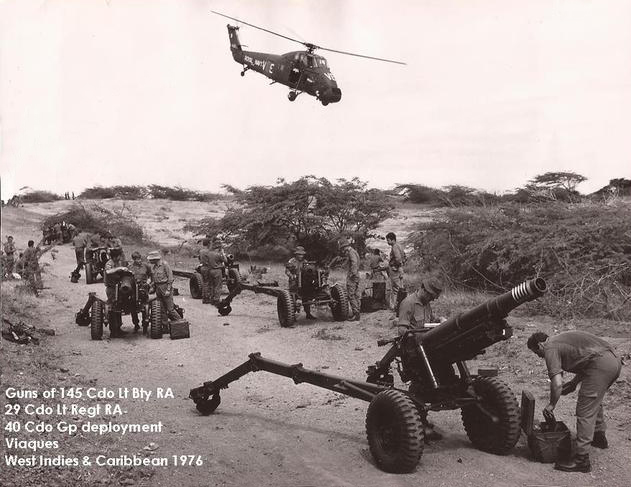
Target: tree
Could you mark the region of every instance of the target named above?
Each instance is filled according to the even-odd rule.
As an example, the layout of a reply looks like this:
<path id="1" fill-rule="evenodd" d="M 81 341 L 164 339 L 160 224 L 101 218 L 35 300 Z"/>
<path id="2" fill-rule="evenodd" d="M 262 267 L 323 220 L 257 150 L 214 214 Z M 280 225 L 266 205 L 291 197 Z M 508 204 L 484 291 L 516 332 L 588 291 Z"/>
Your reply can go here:
<path id="1" fill-rule="evenodd" d="M 336 241 L 340 236 L 353 237 L 361 252 L 370 233 L 382 221 L 390 216 L 393 208 L 383 191 L 367 188 L 367 184 L 356 178 L 350 180 L 340 179 L 334 184 L 327 179 L 305 176 L 291 183 L 281 179 L 273 186 L 251 186 L 242 191 L 232 191 L 236 199 L 236 205 L 228 210 L 222 219 L 208 218 L 187 227 L 199 234 L 213 235 L 221 232 L 239 245 L 237 250 L 248 251 L 265 245 L 276 246 L 304 245 L 313 257 L 324 260 L 337 252 Z"/>
<path id="2" fill-rule="evenodd" d="M 525 188 L 535 196 L 542 196 L 548 199 L 557 200 L 566 200 L 571 202 L 577 200 L 579 196 L 576 186 L 582 182 L 586 181 L 587 178 L 579 174 L 572 172 L 549 172 L 535 176 Z"/>

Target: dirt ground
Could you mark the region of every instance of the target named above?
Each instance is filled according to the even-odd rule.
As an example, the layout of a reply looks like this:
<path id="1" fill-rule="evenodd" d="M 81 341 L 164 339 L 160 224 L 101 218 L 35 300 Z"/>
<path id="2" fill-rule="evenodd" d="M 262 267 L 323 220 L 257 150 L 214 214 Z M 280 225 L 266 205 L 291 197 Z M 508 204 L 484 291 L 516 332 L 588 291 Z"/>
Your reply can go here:
<path id="1" fill-rule="evenodd" d="M 628 364 L 605 400 L 611 448 L 592 452 L 593 472 L 585 474 L 555 472 L 551 465 L 532 462 L 524 436 L 509 456 L 496 456 L 475 450 L 466 436 L 457 410 L 430 414 L 445 438 L 427 445 L 416 472 L 404 475 L 385 474 L 376 467 L 368 449 L 364 425 L 367 403 L 306 384 L 294 385 L 290 379 L 261 372 L 247 375 L 222 393 L 222 403 L 214 415 L 201 417 L 188 397 L 189 390 L 221 375 L 246 360 L 252 351 L 288 363 L 302 362 L 305 367 L 362 380 L 367 366 L 382 357 L 385 350 L 376 346 L 377 339 L 394 335 L 387 310 L 363 315 L 361 322 L 333 322 L 327 309 L 318 310 L 316 322 L 305 322 L 303 314 L 294 328 L 279 328 L 274 298 L 245 292 L 233 302 L 233 312 L 227 317 L 218 316 L 215 309 L 190 298 L 187 280 L 176 280 L 181 295 L 175 298 L 191 324 L 191 339 L 172 341 L 166 337 L 157 341 L 134 333 L 117 340 L 90 341 L 90 330 L 74 323 L 74 314 L 86 301 L 88 290 L 105 297 L 103 284 L 70 283 L 69 275 L 74 266 L 74 250 L 66 244 L 42 256 L 45 288 L 40 298 L 28 298 L 32 323 L 56 329 L 56 334 L 39 347 L 2 342 L 2 389 L 15 385 L 108 387 L 172 388 L 175 398 L 119 401 L 126 412 L 118 423 L 164 423 L 163 433 L 94 436 L 86 434 L 64 439 L 59 434 L 50 436 L 61 440 L 60 453 L 80 451 L 154 455 L 200 455 L 204 465 L 196 466 L 124 468 L 26 469 L 3 467 L 0 476 L 2 486 L 50 485 L 227 486 L 493 486 L 631 486 L 631 375 Z M 513 339 L 493 346 L 481 360 L 470 365 L 495 365 L 519 398 L 522 388 L 533 392 L 537 400 L 537 416 L 546 402 L 548 383 L 543 362 L 525 348 L 525 340 L 536 328 L 551 332 L 574 328 L 592 331 L 611 341 L 628 358 L 631 351 L 629 324 L 594 320 L 561 324 L 550 318 L 513 315 L 508 320 L 516 328 Z M 28 207 L 3 209 L 2 235 L 13 234 L 18 245 L 41 235 L 37 227 L 43 211 Z M 557 417 L 574 429 L 573 407 L 577 396 L 566 396 L 559 401 Z M 124 330 L 132 329 L 130 317 L 124 317 Z M 3 287 L 16 286 L 15 282 L 4 282 Z"/>

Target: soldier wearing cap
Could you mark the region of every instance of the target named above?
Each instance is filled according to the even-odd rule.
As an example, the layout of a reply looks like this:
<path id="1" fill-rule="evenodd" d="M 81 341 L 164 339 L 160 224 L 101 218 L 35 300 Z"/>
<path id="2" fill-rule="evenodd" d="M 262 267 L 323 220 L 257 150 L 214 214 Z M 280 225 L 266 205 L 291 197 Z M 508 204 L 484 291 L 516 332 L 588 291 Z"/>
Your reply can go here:
<path id="1" fill-rule="evenodd" d="M 359 285 L 360 283 L 359 268 L 360 261 L 358 252 L 351 246 L 349 239 L 344 239 L 339 242 L 340 250 L 346 256 L 347 272 L 346 283 L 348 300 L 351 310 L 351 316 L 348 321 L 360 321 L 360 294 Z"/>
<path id="2" fill-rule="evenodd" d="M 149 264 L 142 261 L 142 256 L 139 251 L 134 251 L 131 256 L 132 258 L 132 262 L 129 266 L 129 270 L 133 273 L 139 293 L 144 295 L 145 297 L 148 296 L 148 283 L 151 279 L 151 268 Z M 136 312 L 132 312 L 131 314 L 133 325 L 134 323 L 136 332 L 139 328 L 139 320 Z"/>
<path id="3" fill-rule="evenodd" d="M 151 265 L 151 270 L 153 281 L 158 298 L 161 300 L 167 311 L 168 318 L 172 320 L 178 320 L 181 318 L 175 310 L 172 294 L 172 284 L 174 279 L 170 267 L 166 262 L 161 260 L 161 256 L 159 251 L 153 251 L 149 253 L 147 258 Z"/>
<path id="4" fill-rule="evenodd" d="M 303 265 L 305 261 L 306 250 L 301 246 L 297 246 L 294 251 L 294 256 L 285 264 L 285 273 L 288 277 L 289 281 L 288 283 L 289 291 L 293 294 L 297 293 L 301 286 L 301 273 Z M 306 313 L 306 319 L 311 320 L 317 319 L 310 313 L 310 305 L 303 305 Z"/>
<path id="5" fill-rule="evenodd" d="M 432 311 L 430 303 L 439 297 L 442 292 L 442 284 L 436 279 L 427 278 L 422 281 L 421 285 L 417 291 L 407 296 L 400 304 L 399 311 L 398 330 L 401 335 L 409 329 L 422 328 L 425 323 L 429 323 L 437 321 Z"/>
<path id="6" fill-rule="evenodd" d="M 4 243 L 3 247 L 5 255 L 4 262 L 4 267 L 3 272 L 7 274 L 7 276 L 11 277 L 14 270 L 16 248 L 15 247 L 12 236 L 7 236 L 7 242 Z"/>
<path id="7" fill-rule="evenodd" d="M 217 237 L 212 240 L 212 249 L 208 248 L 210 244 L 210 239 L 206 238 L 202 241 L 203 247 L 200 251 L 199 259 L 201 266 L 201 272 L 203 281 L 206 285 L 202 288 L 202 302 L 216 305 L 220 302 L 223 270 L 227 262 L 227 259 L 222 249 L 222 240 Z"/>

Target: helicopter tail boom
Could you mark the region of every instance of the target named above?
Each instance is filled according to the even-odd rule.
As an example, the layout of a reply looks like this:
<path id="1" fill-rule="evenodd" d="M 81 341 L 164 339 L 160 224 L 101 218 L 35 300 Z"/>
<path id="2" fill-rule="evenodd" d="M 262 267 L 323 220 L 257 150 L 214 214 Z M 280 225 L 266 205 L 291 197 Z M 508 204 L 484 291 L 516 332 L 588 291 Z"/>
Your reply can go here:
<path id="1" fill-rule="evenodd" d="M 238 35 L 238 26 L 232 26 L 228 24 L 227 26 L 229 34 L 230 47 L 234 60 L 240 63 L 243 63 L 243 50 Z"/>

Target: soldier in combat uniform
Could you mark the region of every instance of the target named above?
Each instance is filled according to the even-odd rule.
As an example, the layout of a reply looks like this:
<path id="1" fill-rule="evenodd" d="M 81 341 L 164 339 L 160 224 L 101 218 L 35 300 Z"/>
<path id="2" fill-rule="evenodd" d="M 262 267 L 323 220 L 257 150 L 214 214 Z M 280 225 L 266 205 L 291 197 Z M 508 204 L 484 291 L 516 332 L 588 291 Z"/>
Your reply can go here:
<path id="1" fill-rule="evenodd" d="M 156 294 L 166 308 L 168 319 L 177 321 L 181 318 L 175 310 L 172 294 L 173 274 L 168 263 L 162 260 L 159 251 L 153 251 L 148 254 L 148 259 L 151 265 L 151 271 Z"/>
<path id="2" fill-rule="evenodd" d="M 142 261 L 142 256 L 139 251 L 134 251 L 131 256 L 132 258 L 132 262 L 129 266 L 129 270 L 133 273 L 140 296 L 141 295 L 148 297 L 148 289 L 152 274 L 151 273 L 151 267 L 149 264 Z M 131 315 L 134 326 L 134 332 L 137 332 L 139 328 L 139 321 L 137 312 L 132 312 Z"/>
<path id="3" fill-rule="evenodd" d="M 352 321 L 360 321 L 360 293 L 359 286 L 360 282 L 359 269 L 359 255 L 356 250 L 352 247 L 348 239 L 340 240 L 340 251 L 346 256 L 347 272 L 346 282 L 347 292 L 351 313 L 351 317 L 347 320 Z"/>
<path id="4" fill-rule="evenodd" d="M 399 294 L 399 290 L 403 290 L 403 283 L 404 275 L 403 266 L 405 262 L 405 254 L 401 246 L 396 242 L 396 236 L 393 232 L 389 232 L 386 236 L 386 240 L 391 249 L 388 270 L 391 286 L 391 295 L 390 304 L 396 315 L 398 316 L 399 306 L 398 296 Z"/>
<path id="5" fill-rule="evenodd" d="M 203 247 L 199 255 L 199 259 L 202 266 L 201 269 L 202 278 L 204 283 L 202 301 L 204 303 L 209 303 L 215 305 L 219 304 L 221 297 L 222 275 L 222 271 L 228 261 L 222 250 L 222 241 L 218 238 L 213 239 L 212 249 L 208 249 L 210 240 L 206 237 L 203 241 Z"/>
<path id="6" fill-rule="evenodd" d="M 14 272 L 15 256 L 16 249 L 13 240 L 13 236 L 7 236 L 7 242 L 3 246 L 4 251 L 5 255 L 4 266 L 4 274 L 6 274 L 8 278 L 12 278 L 12 273 Z"/>
<path id="7" fill-rule="evenodd" d="M 297 246 L 294 251 L 294 256 L 285 264 L 285 273 L 288 277 L 288 285 L 290 293 L 296 294 L 301 286 L 300 279 L 303 263 L 304 265 L 306 252 L 303 246 Z M 306 319 L 311 320 L 317 319 L 311 314 L 310 305 L 303 305 L 306 313 Z"/>

